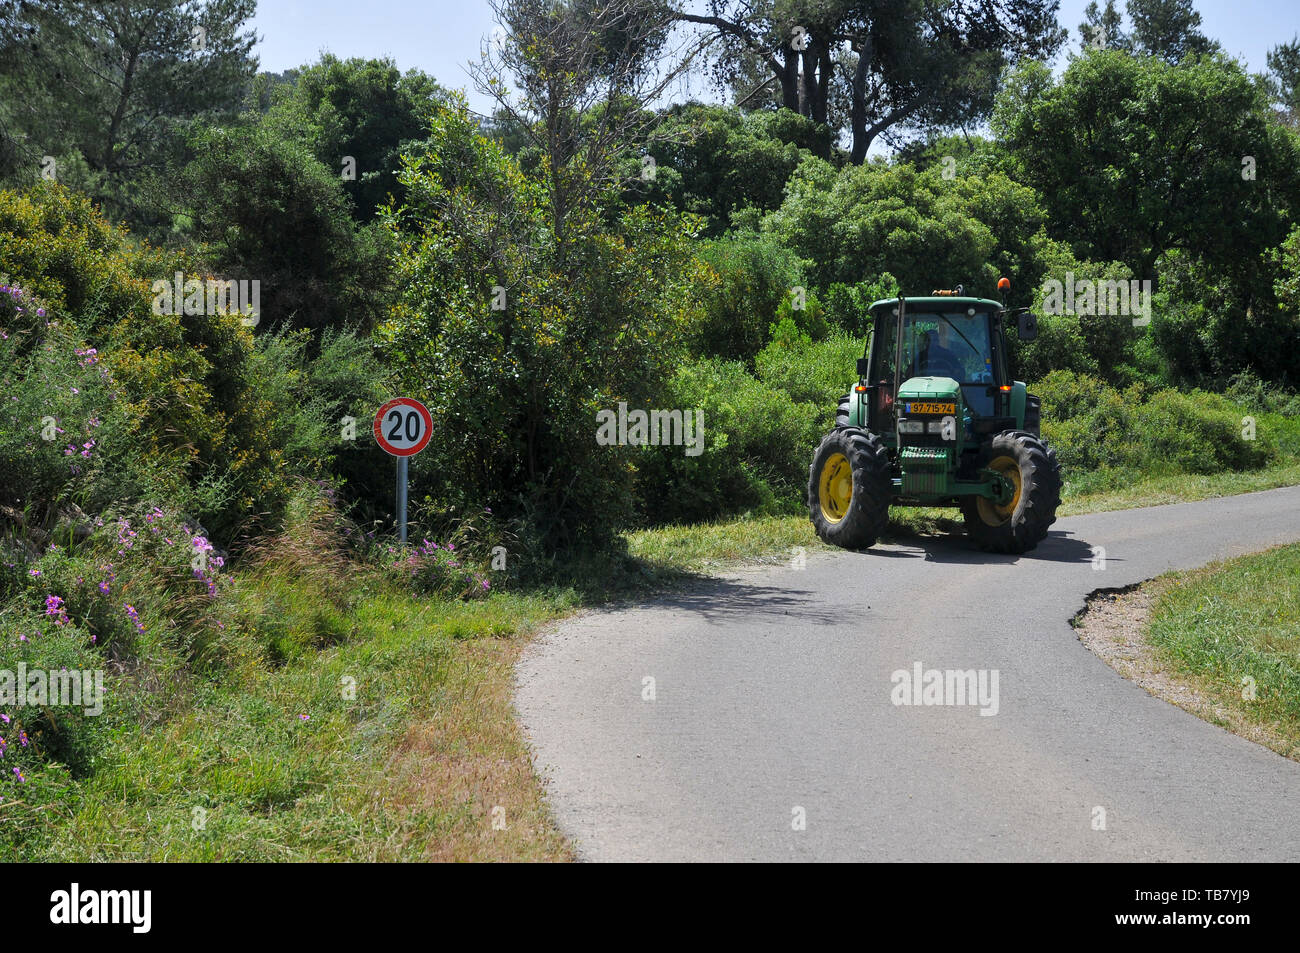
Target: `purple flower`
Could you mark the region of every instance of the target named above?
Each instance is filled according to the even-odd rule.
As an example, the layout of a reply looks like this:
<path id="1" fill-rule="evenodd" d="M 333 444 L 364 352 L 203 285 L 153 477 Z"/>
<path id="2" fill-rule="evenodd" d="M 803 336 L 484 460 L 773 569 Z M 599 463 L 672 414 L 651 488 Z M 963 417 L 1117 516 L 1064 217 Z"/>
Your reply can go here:
<path id="1" fill-rule="evenodd" d="M 137 609 L 129 604 L 124 604 L 124 608 L 129 619 L 135 626 L 139 632 L 144 633 L 145 628 L 139 617 Z"/>
<path id="2" fill-rule="evenodd" d="M 62 598 L 55 595 L 48 595 L 45 603 L 47 616 L 55 617 L 57 625 L 63 625 L 69 623 Z"/>

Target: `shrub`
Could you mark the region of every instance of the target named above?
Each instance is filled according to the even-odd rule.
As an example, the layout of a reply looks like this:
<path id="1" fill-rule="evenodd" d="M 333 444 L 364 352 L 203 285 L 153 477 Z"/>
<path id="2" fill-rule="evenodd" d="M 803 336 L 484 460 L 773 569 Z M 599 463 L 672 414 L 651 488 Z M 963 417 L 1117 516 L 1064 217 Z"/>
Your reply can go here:
<path id="1" fill-rule="evenodd" d="M 871 330 L 870 305 L 875 301 L 896 296 L 900 293 L 898 283 L 890 273 L 886 272 L 873 280 L 864 280 L 852 285 L 834 281 L 827 289 L 823 297 L 827 319 L 832 324 L 852 334 L 865 335 Z"/>
<path id="2" fill-rule="evenodd" d="M 205 254 L 223 277 L 261 281 L 263 320 L 312 329 L 358 327 L 369 329 L 383 314 L 392 290 L 386 256 L 385 234 L 378 227 L 358 226 L 338 172 L 325 167 L 299 142 L 281 139 L 269 128 L 253 126 L 231 130 L 211 130 L 200 134 L 192 144 L 198 155 L 172 185 L 193 239 L 206 244 Z"/>
<path id="3" fill-rule="evenodd" d="M 795 255 L 771 239 L 746 234 L 717 240 L 702 247 L 701 257 L 716 275 L 716 283 L 705 293 L 701 318 L 687 329 L 687 343 L 697 355 L 750 362 L 769 339 L 771 325 L 776 322 L 781 308 L 790 305 L 792 289 L 803 284 L 802 272 Z"/>
<path id="4" fill-rule="evenodd" d="M 757 377 L 765 385 L 782 390 L 796 403 L 809 402 L 823 410 L 829 428 L 838 399 L 845 394 L 856 380 L 856 360 L 863 355 L 865 343 L 862 339 L 840 332 L 833 332 L 823 340 L 792 343 L 773 342 L 757 355 L 756 362 Z"/>
<path id="5" fill-rule="evenodd" d="M 1056 450 L 1063 467 L 1077 471 L 1123 470 L 1148 473 L 1167 472 L 1200 473 L 1257 468 L 1266 464 L 1276 452 L 1274 441 L 1265 439 L 1249 440 L 1242 436 L 1243 409 L 1221 396 L 1196 391 L 1186 394 L 1167 388 L 1150 393 L 1138 384 L 1121 392 L 1094 378 L 1057 370 L 1031 388 L 1043 399 L 1043 435 Z"/>
<path id="6" fill-rule="evenodd" d="M 669 384 L 670 406 L 703 410 L 704 450 L 699 456 L 686 456 L 683 447 L 645 447 L 636 460 L 636 483 L 642 518 L 649 523 L 703 521 L 740 513 L 788 513 L 800 510 L 809 458 L 833 408 L 795 401 L 786 393 L 752 378 L 742 364 L 711 359 L 683 366 Z"/>
<path id="7" fill-rule="evenodd" d="M 1186 393 L 1166 389 L 1154 393 L 1149 400 L 1137 407 L 1135 423 L 1143 435 L 1147 450 L 1156 459 L 1167 462 L 1183 473 L 1212 473 L 1224 470 L 1243 470 L 1259 468 L 1267 462 L 1270 455 L 1267 442 L 1259 439 L 1245 440 L 1242 434 L 1243 410 L 1221 396 L 1197 391 Z"/>
<path id="8" fill-rule="evenodd" d="M 5 483 L 13 503 L 47 505 L 56 493 L 74 494 L 82 504 L 98 508 L 111 499 L 170 498 L 224 538 L 251 516 L 275 519 L 293 486 L 282 448 L 290 440 L 293 404 L 277 404 L 264 394 L 269 370 L 249 329 L 227 313 L 154 314 L 151 283 L 189 269 L 185 259 L 137 248 L 126 234 L 103 221 L 86 199 L 54 184 L 43 183 L 24 192 L 0 192 L 0 271 L 35 304 L 20 315 L 11 295 L 0 322 L 21 332 L 2 345 L 12 425 L 5 428 L 0 468 L 33 466 L 34 475 Z M 50 469 L 54 448 L 34 440 L 44 416 L 55 416 L 68 437 L 70 420 L 77 427 L 76 456 L 65 475 Z M 91 457 L 80 454 L 89 438 L 85 425 L 95 430 Z"/>
<path id="9" fill-rule="evenodd" d="M 378 335 L 391 366 L 398 367 L 409 393 L 422 398 L 439 424 L 428 449 L 413 462 L 414 497 L 462 514 L 489 507 L 503 518 L 524 517 L 556 549 L 607 543 L 630 516 L 628 451 L 598 444 L 596 414 L 626 401 L 632 406 L 653 407 L 680 352 L 681 328 L 695 313 L 699 285 L 708 278 L 690 253 L 698 222 L 638 205 L 608 226 L 594 208 L 574 208 L 558 233 L 545 187 L 526 178 L 498 144 L 483 139 L 473 118 L 462 108 L 445 108 L 433 115 L 430 142 L 420 154 L 406 157 L 401 177 L 409 203 L 387 219 L 400 248 L 399 265 L 406 294 Z"/>

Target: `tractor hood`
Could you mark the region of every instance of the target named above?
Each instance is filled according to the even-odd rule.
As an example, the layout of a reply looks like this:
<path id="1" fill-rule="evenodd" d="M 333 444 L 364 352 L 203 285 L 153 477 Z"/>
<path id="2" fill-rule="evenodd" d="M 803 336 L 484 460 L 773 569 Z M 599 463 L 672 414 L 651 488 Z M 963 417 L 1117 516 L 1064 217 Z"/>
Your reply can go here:
<path id="1" fill-rule="evenodd" d="M 913 402 L 924 404 L 938 402 L 955 402 L 960 399 L 961 389 L 957 381 L 949 377 L 923 376 L 909 378 L 901 385 L 897 398 L 899 412 L 904 415 L 911 413 L 935 413 L 929 410 L 911 410 L 908 405 Z M 955 408 L 947 413 L 955 413 Z"/>

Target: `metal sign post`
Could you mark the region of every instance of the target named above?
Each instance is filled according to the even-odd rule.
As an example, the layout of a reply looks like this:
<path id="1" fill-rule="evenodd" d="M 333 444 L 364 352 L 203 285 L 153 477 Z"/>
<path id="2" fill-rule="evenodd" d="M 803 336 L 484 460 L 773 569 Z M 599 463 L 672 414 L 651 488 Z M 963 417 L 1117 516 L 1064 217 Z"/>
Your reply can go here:
<path id="1" fill-rule="evenodd" d="M 377 441 L 382 450 L 397 458 L 396 475 L 396 521 L 400 544 L 407 542 L 408 475 L 408 459 L 426 447 L 431 437 L 432 427 L 431 415 L 421 402 L 412 398 L 400 397 L 385 403 L 378 411 L 375 417 L 373 429 Z"/>
<path id="2" fill-rule="evenodd" d="M 401 456 L 396 459 L 397 473 L 397 523 L 400 543 L 405 544 L 407 540 L 407 504 L 408 482 L 408 457 Z"/>

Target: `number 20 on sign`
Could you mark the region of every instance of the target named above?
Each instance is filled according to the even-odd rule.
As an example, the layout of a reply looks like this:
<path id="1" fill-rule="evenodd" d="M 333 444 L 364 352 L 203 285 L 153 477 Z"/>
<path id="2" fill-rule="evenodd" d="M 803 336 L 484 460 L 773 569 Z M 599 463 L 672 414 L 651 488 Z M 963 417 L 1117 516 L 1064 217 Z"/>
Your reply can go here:
<path id="1" fill-rule="evenodd" d="M 397 521 L 400 542 L 405 543 L 407 538 L 407 470 L 408 458 L 424 449 L 430 441 L 433 420 L 425 406 L 414 398 L 400 397 L 386 402 L 376 413 L 373 429 L 380 448 L 397 459 Z"/>

